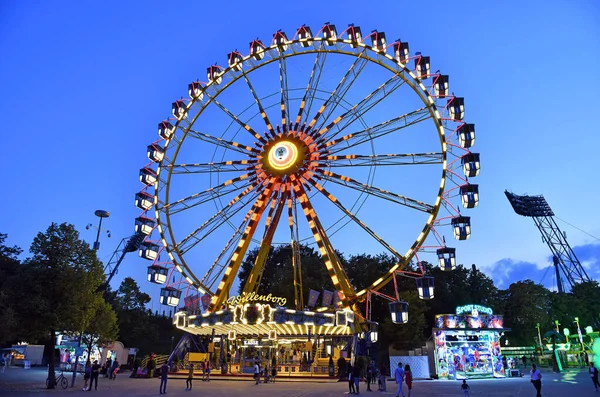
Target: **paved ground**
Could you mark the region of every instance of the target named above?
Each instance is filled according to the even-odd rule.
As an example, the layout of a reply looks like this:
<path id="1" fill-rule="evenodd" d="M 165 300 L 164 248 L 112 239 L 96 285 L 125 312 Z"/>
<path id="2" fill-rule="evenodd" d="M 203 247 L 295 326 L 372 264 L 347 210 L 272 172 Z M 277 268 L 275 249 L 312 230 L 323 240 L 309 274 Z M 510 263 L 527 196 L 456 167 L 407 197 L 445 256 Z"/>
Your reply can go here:
<path id="1" fill-rule="evenodd" d="M 137 397 L 146 396 L 158 396 L 159 379 L 133 379 L 123 376 L 113 381 L 100 377 L 98 391 L 86 392 L 81 391 L 83 380 L 79 374 L 75 388 L 51 390 L 45 390 L 46 371 L 40 369 L 24 370 L 20 368 L 11 368 L 5 373 L 0 373 L 0 396 L 4 397 L 72 395 L 101 397 L 116 396 Z M 172 397 L 201 395 L 199 396 L 274 397 L 282 396 L 289 397 L 344 397 L 347 393 L 347 383 L 316 383 L 282 382 L 256 385 L 251 381 L 223 381 L 215 380 L 208 382 L 195 381 L 193 391 L 185 391 L 185 381 L 181 379 L 170 379 L 168 383 L 167 394 Z M 573 397 L 600 396 L 594 392 L 591 380 L 585 371 L 574 371 L 561 374 L 544 373 L 542 395 L 546 397 L 565 396 Z M 535 396 L 535 392 L 527 378 L 511 378 L 507 379 L 469 381 L 471 388 L 471 396 L 489 396 L 500 397 L 523 396 Z M 463 396 L 459 389 L 460 381 L 441 381 L 415 381 L 411 397 L 422 396 L 442 397 L 451 396 Z M 388 392 L 367 392 L 361 383 L 361 396 L 370 396 L 395 397 L 395 385 L 388 381 Z"/>

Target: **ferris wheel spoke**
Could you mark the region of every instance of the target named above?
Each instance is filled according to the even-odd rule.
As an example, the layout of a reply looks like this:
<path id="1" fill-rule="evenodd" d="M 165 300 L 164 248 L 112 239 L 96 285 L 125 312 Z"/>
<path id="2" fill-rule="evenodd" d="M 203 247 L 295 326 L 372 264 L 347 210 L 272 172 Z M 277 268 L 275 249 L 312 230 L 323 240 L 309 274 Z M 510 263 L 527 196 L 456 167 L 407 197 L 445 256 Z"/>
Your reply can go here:
<path id="1" fill-rule="evenodd" d="M 435 152 L 431 153 L 418 153 L 410 154 L 406 153 L 398 154 L 364 155 L 349 154 L 347 155 L 334 155 L 324 157 L 325 162 L 320 164 L 329 167 L 345 167 L 368 166 L 410 165 L 429 164 L 443 164 L 443 153 Z"/>
<path id="2" fill-rule="evenodd" d="M 395 74 L 388 80 L 378 87 L 350 109 L 339 116 L 318 132 L 319 136 L 321 137 L 321 141 L 325 141 L 330 140 L 349 126 L 390 95 L 406 82 L 401 76 L 403 73 L 402 71 Z M 337 131 L 331 131 L 335 127 Z"/>
<path id="3" fill-rule="evenodd" d="M 173 202 L 158 207 L 159 210 L 166 210 L 170 216 L 180 212 L 211 201 L 215 199 L 229 194 L 252 185 L 252 180 L 255 176 L 253 172 L 234 178 L 230 179 L 216 186 L 194 194 Z M 239 182 L 245 182 L 239 185 L 235 184 Z"/>
<path id="4" fill-rule="evenodd" d="M 361 192 L 365 192 L 373 196 L 391 201 L 398 204 L 430 214 L 434 212 L 434 207 L 426 203 L 397 194 L 392 192 L 359 182 L 349 177 L 324 170 L 319 174 L 322 179 L 335 183 L 339 185 L 357 190 Z"/>
<path id="5" fill-rule="evenodd" d="M 203 278 L 201 282 L 205 285 L 209 286 L 211 290 L 214 284 L 225 269 L 225 265 L 220 263 L 223 258 L 233 245 L 237 245 L 242 236 L 241 230 L 245 228 L 252 214 L 249 211 L 245 216 L 243 220 L 234 232 L 232 236 L 227 243 L 211 266 Z M 228 259 L 228 261 L 233 253 L 232 251 Z"/>
<path id="6" fill-rule="evenodd" d="M 295 123 L 295 129 L 298 130 L 300 124 L 306 123 L 308 120 L 317 88 L 319 84 L 321 75 L 324 68 L 324 64 L 327 56 L 327 51 L 318 51 L 304 95 L 302 99 Z M 320 45 L 319 49 L 323 47 L 324 43 L 320 41 Z"/>
<path id="7" fill-rule="evenodd" d="M 294 192 L 300 203 L 315 241 L 324 260 L 329 275 L 336 290 L 344 294 L 342 301 L 347 305 L 349 299 L 355 298 L 355 292 L 349 281 L 348 277 L 342 267 L 324 229 L 321 224 L 313 207 L 302 185 L 302 182 L 294 176 L 292 178 L 292 185 Z"/>
<path id="8" fill-rule="evenodd" d="M 316 125 L 317 119 L 322 116 L 321 122 L 316 126 L 316 130 L 320 130 L 335 111 L 345 96 L 365 67 L 368 63 L 368 59 L 362 56 L 366 53 L 366 48 L 358 55 L 329 97 L 321 107 L 309 125 L 311 128 Z"/>
<path id="9" fill-rule="evenodd" d="M 242 74 L 246 83 L 254 98 L 256 104 L 259 109 L 260 114 L 269 132 L 270 136 L 275 137 L 275 132 L 272 125 L 260 100 L 247 74 L 242 70 Z"/>
<path id="10" fill-rule="evenodd" d="M 283 188 L 280 193 L 275 195 L 272 200 L 265 224 L 265 228 L 258 253 L 255 260 L 254 265 L 243 288 L 243 293 L 257 292 L 261 282 L 264 271 L 266 261 L 271 248 L 272 241 L 284 208 L 288 194 Z"/>
<path id="11" fill-rule="evenodd" d="M 288 86 L 287 68 L 286 63 L 286 59 L 281 51 L 279 58 L 279 68 L 280 90 L 281 123 L 284 132 L 287 132 L 288 128 L 288 122 L 290 122 L 288 94 L 289 93 Z"/>
<path id="12" fill-rule="evenodd" d="M 246 199 L 243 198 L 250 193 L 256 186 L 251 185 L 205 222 L 201 226 L 197 228 L 180 242 L 175 245 L 175 248 L 182 254 L 186 253 L 207 237 L 213 232 L 227 222 L 260 194 L 260 190 L 256 192 L 251 196 Z M 200 235 L 201 232 L 205 232 L 204 234 Z"/>
<path id="13" fill-rule="evenodd" d="M 209 309 L 211 312 L 223 304 L 227 298 L 227 295 L 239 270 L 239 268 L 245 256 L 250 243 L 263 213 L 273 192 L 274 184 L 277 178 L 271 178 L 267 183 L 259 198 L 255 202 L 250 210 L 250 220 L 246 226 L 239 242 L 229 261 L 228 265 L 214 295 L 213 295 Z"/>
<path id="14" fill-rule="evenodd" d="M 253 165 L 257 163 L 257 160 L 237 160 L 233 161 L 228 161 L 221 162 L 199 163 L 175 164 L 163 166 L 163 168 L 169 168 L 172 170 L 172 174 L 194 174 L 201 173 L 224 172 L 237 172 L 247 171 L 253 168 Z"/>
<path id="15" fill-rule="evenodd" d="M 205 93 L 214 104 L 225 113 L 234 121 L 247 131 L 256 139 L 263 144 L 267 142 L 264 137 L 258 133 L 249 125 L 241 120 L 236 116 L 227 108 L 219 102 L 216 98 Z"/>
<path id="16" fill-rule="evenodd" d="M 373 231 L 363 222 L 351 212 L 345 208 L 341 202 L 334 196 L 330 193 L 317 182 L 311 178 L 305 178 L 305 180 L 313 186 L 337 207 L 347 216 L 355 222 L 384 247 L 395 257 L 400 261 L 404 260 L 403 256 L 387 243 Z"/>
<path id="17" fill-rule="evenodd" d="M 415 125 L 432 117 L 427 107 L 424 107 L 416 110 L 386 121 L 371 127 L 358 131 L 350 133 L 339 138 L 325 143 L 325 147 L 329 148 L 329 153 L 333 154 L 364 143 L 370 142 L 376 139 L 389 134 L 414 125 Z M 347 144 L 342 146 L 342 143 Z"/>
<path id="18" fill-rule="evenodd" d="M 255 156 L 260 153 L 260 150 L 239 143 L 234 141 L 230 141 L 215 137 L 209 134 L 196 131 L 190 128 L 187 133 L 190 136 L 211 144 L 222 147 L 250 156 Z"/>
<path id="19" fill-rule="evenodd" d="M 287 199 L 288 215 L 288 223 L 290 230 L 292 257 L 292 264 L 294 280 L 294 296 L 296 309 L 301 311 L 304 306 L 303 302 L 302 281 L 301 261 L 299 243 L 298 220 L 296 199 L 290 194 Z"/>

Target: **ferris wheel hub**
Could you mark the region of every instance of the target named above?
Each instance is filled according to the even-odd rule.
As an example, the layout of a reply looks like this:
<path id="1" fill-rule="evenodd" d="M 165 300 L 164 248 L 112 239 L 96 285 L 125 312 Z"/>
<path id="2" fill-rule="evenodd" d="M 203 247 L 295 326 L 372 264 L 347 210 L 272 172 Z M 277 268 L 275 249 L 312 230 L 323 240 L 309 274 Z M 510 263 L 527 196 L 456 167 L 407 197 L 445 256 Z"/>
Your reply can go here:
<path id="1" fill-rule="evenodd" d="M 260 156 L 262 167 L 267 173 L 273 176 L 278 176 L 291 175 L 297 173 L 304 164 L 307 159 L 307 154 L 310 150 L 302 138 L 293 133 L 286 135 L 281 135 L 271 139 L 266 143 Z"/>

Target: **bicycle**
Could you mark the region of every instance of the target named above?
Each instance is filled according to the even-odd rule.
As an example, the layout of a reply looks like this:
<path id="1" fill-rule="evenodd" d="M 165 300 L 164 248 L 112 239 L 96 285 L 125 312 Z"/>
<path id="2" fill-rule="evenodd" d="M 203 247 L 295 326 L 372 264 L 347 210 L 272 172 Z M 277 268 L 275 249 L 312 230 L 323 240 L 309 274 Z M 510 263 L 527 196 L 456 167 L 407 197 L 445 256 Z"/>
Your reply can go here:
<path id="1" fill-rule="evenodd" d="M 55 386 L 58 386 L 59 382 L 63 389 L 67 389 L 68 385 L 68 381 L 63 372 L 61 371 L 60 375 L 59 376 L 55 378 Z M 46 387 L 48 387 L 50 383 L 50 378 L 47 378 L 46 381 Z"/>

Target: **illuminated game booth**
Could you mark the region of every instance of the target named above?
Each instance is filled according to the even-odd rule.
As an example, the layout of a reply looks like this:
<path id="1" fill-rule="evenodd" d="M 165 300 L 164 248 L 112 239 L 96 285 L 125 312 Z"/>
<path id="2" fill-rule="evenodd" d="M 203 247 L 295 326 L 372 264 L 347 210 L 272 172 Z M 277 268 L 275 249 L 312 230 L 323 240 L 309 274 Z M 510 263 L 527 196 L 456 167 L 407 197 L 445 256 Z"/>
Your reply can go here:
<path id="1" fill-rule="evenodd" d="M 511 330 L 503 327 L 503 317 L 499 315 L 494 315 L 490 308 L 477 305 L 467 305 L 457 307 L 456 314 L 442 314 L 435 317 L 436 328 L 434 328 L 435 353 L 436 373 L 440 379 L 461 379 L 506 377 L 502 361 L 500 338 L 504 332 Z"/>

